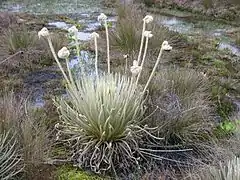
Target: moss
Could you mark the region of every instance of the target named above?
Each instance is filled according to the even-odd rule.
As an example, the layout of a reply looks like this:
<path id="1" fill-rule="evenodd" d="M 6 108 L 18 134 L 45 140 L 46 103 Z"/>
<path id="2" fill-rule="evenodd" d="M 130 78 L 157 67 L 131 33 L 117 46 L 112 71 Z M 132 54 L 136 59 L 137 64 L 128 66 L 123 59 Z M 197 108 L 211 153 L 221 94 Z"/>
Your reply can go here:
<path id="1" fill-rule="evenodd" d="M 56 179 L 59 180 L 107 180 L 107 178 L 103 178 L 96 175 L 93 175 L 87 172 L 82 171 L 77 168 L 72 167 L 69 165 L 64 165 L 57 169 L 56 175 Z"/>

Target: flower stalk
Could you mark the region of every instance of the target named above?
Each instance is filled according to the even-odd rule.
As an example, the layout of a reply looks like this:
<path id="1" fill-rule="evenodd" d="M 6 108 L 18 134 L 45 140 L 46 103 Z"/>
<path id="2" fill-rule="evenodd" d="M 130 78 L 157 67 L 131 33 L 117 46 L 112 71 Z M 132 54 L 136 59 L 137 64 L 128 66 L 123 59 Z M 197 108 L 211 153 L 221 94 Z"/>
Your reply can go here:
<path id="1" fill-rule="evenodd" d="M 144 95 L 153 77 L 159 63 L 161 59 L 162 54 L 164 50 L 167 51 L 173 50 L 172 49 L 172 48 L 168 43 L 167 41 L 164 41 L 162 44 L 160 51 L 155 64 L 153 69 L 145 86 L 143 91 L 142 95 Z"/>
<path id="2" fill-rule="evenodd" d="M 147 52 L 149 39 L 150 38 L 154 35 L 151 34 L 151 31 L 146 31 L 143 33 L 144 37 L 146 37 L 145 47 L 144 50 L 143 59 L 142 59 L 140 67 L 141 67 L 141 71 L 139 73 L 136 81 L 136 85 L 137 85 L 140 78 L 143 67 Z"/>
<path id="3" fill-rule="evenodd" d="M 143 25 L 142 34 L 140 48 L 137 61 L 139 65 L 139 63 L 141 58 L 143 46 L 144 38 L 144 33 L 146 29 L 146 24 L 147 24 L 153 21 L 153 17 L 149 15 L 148 15 L 144 17 L 143 20 Z"/>
<path id="4" fill-rule="evenodd" d="M 96 77 L 98 78 L 99 77 L 98 72 L 98 51 L 97 38 L 99 38 L 99 34 L 95 32 L 94 31 L 91 35 L 91 39 L 92 37 L 94 39 L 95 51 L 95 67 Z"/>

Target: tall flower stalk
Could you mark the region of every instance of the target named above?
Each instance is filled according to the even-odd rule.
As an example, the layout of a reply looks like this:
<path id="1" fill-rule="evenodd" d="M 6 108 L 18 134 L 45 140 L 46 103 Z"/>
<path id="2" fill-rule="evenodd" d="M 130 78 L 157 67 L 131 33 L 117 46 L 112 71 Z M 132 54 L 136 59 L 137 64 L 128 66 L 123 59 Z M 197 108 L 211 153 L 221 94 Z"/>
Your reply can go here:
<path id="1" fill-rule="evenodd" d="M 79 46 L 78 33 L 78 28 L 77 30 L 76 26 L 72 26 L 72 27 L 68 29 L 68 32 L 73 35 L 74 41 L 75 39 L 75 44 L 77 56 L 78 60 L 80 65 L 81 73 L 84 74 L 84 70 L 83 65 L 80 59 L 80 50 Z"/>
<path id="2" fill-rule="evenodd" d="M 60 62 L 59 61 L 53 46 L 50 36 L 50 34 L 47 28 L 44 27 L 41 31 L 38 32 L 39 39 L 41 37 L 45 37 L 47 40 L 51 51 L 57 64 L 59 67 L 63 75 L 65 80 L 66 80 L 68 85 L 70 85 L 71 84 L 68 77 L 67 76 Z"/>
<path id="3" fill-rule="evenodd" d="M 144 95 L 153 77 L 159 63 L 161 59 L 162 54 L 164 50 L 167 51 L 173 50 L 172 49 L 172 48 L 168 43 L 167 41 L 164 41 L 162 44 L 159 54 L 153 69 L 145 86 L 142 94 Z"/>
<path id="4" fill-rule="evenodd" d="M 147 52 L 149 39 L 150 38 L 154 35 L 151 34 L 151 31 L 145 31 L 143 34 L 144 37 L 146 37 L 145 48 L 144 47 L 144 52 L 142 60 L 140 67 L 141 67 L 141 70 L 138 75 L 136 82 L 137 85 L 140 78 L 143 67 Z"/>
<path id="5" fill-rule="evenodd" d="M 98 21 L 103 21 L 106 32 L 107 49 L 107 58 L 108 70 L 109 75 L 110 73 L 110 52 L 109 37 L 108 27 L 107 20 L 107 16 L 105 14 L 101 13 L 98 17 Z"/>
<path id="6" fill-rule="evenodd" d="M 146 24 L 147 24 L 153 21 L 153 17 L 149 15 L 148 15 L 144 17 L 143 20 L 143 26 L 141 40 L 140 48 L 137 61 L 139 65 L 139 63 L 141 58 L 143 46 L 144 40 L 144 33 L 146 29 Z"/>
<path id="7" fill-rule="evenodd" d="M 97 38 L 99 38 L 99 34 L 95 32 L 94 31 L 91 35 L 91 39 L 92 37 L 94 39 L 95 49 L 95 67 L 96 77 L 98 78 L 99 77 L 98 74 L 98 49 L 97 42 Z"/>

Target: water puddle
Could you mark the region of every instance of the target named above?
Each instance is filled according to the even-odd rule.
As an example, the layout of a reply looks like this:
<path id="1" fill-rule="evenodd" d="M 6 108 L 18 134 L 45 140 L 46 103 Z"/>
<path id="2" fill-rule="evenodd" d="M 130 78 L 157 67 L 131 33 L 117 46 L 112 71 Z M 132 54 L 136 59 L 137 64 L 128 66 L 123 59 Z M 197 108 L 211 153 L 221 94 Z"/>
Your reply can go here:
<path id="1" fill-rule="evenodd" d="M 237 56 L 240 56 L 240 47 L 239 47 L 233 43 L 235 39 L 231 39 L 227 34 L 228 30 L 233 28 L 231 26 L 215 23 L 217 22 L 203 21 L 193 21 L 195 20 L 190 21 L 189 19 L 180 18 L 172 16 L 159 15 L 157 18 L 157 22 L 161 25 L 162 25 L 168 28 L 173 31 L 190 36 L 200 36 L 198 35 L 209 37 L 216 37 L 221 40 L 219 40 L 219 48 L 220 50 L 227 49 L 233 54 Z"/>
<path id="2" fill-rule="evenodd" d="M 236 46 L 226 42 L 221 42 L 219 45 L 219 49 L 222 50 L 228 50 L 233 54 L 237 56 L 240 56 L 240 48 Z"/>

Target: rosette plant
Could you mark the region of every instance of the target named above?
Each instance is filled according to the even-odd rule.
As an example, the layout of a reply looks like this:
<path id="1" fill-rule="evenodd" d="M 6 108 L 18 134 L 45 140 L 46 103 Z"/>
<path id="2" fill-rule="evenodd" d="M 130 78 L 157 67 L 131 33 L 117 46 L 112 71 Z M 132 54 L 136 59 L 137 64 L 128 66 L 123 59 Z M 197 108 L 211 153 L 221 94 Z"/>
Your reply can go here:
<path id="1" fill-rule="evenodd" d="M 135 77 L 139 79 L 140 73 L 143 67 L 145 57 L 147 49 L 148 40 L 153 36 L 150 31 L 146 31 L 146 24 L 152 21 L 152 16 L 146 16 L 143 20 L 143 30 L 142 43 L 140 49 L 138 60 L 135 60 L 131 68 L 132 76 L 128 77 L 125 75 L 111 73 L 108 33 L 107 24 L 107 16 L 101 14 L 98 18 L 99 21 L 103 21 L 106 29 L 107 47 L 107 57 L 108 71 L 100 76 L 98 72 L 98 59 L 97 40 L 99 36 L 96 32 L 91 35 L 94 40 L 96 57 L 95 58 L 95 68 L 96 76 L 89 76 L 85 74 L 78 78 L 72 76 L 71 70 L 68 65 L 68 60 L 69 52 L 66 47 L 56 54 L 52 46 L 49 32 L 44 29 L 38 33 L 39 35 L 47 38 L 55 59 L 65 79 L 67 92 L 68 96 L 64 98 L 55 98 L 54 102 L 60 114 L 60 123 L 56 124 L 57 134 L 57 139 L 67 143 L 72 148 L 72 159 L 79 167 L 89 167 L 96 172 L 100 172 L 111 171 L 115 173 L 120 169 L 125 170 L 129 170 L 134 167 L 140 167 L 139 163 L 148 156 L 153 155 L 147 150 L 140 147 L 146 143 L 146 139 L 152 139 L 156 142 L 163 139 L 158 137 L 153 136 L 152 133 L 157 128 L 149 128 L 144 121 L 144 108 L 145 93 L 159 62 L 163 50 L 170 50 L 171 46 L 164 42 L 162 45 L 159 56 L 151 75 L 143 91 L 141 91 Z M 67 74 L 59 61 L 57 57 L 66 59 L 67 69 Z M 141 60 L 144 41 L 146 39 L 144 55 L 143 59 Z M 76 47 L 77 51 L 80 48 Z"/>

